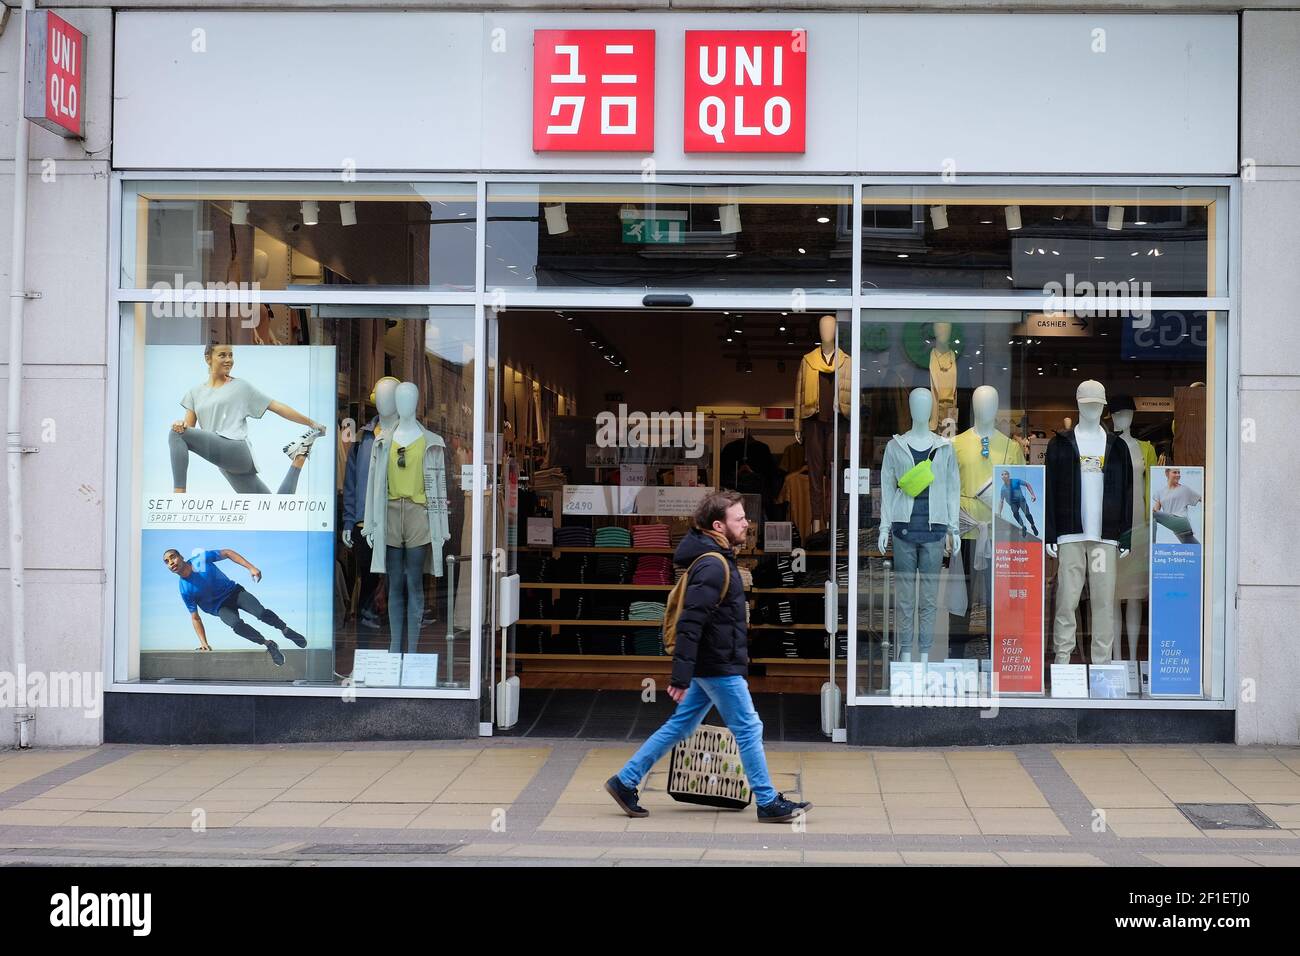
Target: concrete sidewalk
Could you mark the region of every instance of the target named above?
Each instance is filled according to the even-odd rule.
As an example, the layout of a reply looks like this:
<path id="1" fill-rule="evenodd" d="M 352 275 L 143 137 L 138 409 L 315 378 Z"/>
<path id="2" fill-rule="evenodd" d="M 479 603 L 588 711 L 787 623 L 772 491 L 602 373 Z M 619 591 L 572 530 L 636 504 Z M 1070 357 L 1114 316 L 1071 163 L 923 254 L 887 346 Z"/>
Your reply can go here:
<path id="1" fill-rule="evenodd" d="M 753 809 L 734 814 L 675 803 L 664 792 L 666 762 L 657 766 L 641 789 L 650 817 L 634 821 L 620 813 L 600 787 L 634 748 L 587 740 L 499 739 L 472 742 L 234 747 L 145 747 L 110 745 L 94 749 L 0 752 L 0 865 L 27 862 L 200 863 L 284 865 L 503 865 L 573 863 L 608 865 L 647 861 L 762 864 L 1262 866 L 1300 866 L 1300 748 L 1244 748 L 1221 745 L 868 750 L 829 745 L 774 745 L 768 752 L 776 788 L 816 804 L 804 822 L 782 825 L 757 824 Z M 1210 804 L 1209 817 L 1229 821 L 1227 828 L 1200 828 L 1191 804 Z"/>

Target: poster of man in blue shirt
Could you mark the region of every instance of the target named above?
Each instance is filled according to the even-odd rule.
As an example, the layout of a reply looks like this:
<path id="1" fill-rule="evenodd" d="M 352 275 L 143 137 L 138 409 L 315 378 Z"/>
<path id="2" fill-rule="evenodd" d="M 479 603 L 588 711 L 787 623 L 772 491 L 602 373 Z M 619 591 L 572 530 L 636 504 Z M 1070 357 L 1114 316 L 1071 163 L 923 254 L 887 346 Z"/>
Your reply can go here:
<path id="1" fill-rule="evenodd" d="M 1028 482 L 1018 478 L 1012 478 L 1009 470 L 1003 470 L 1001 474 L 1002 483 L 998 513 L 1000 517 L 1004 507 L 1009 505 L 1011 509 L 1011 518 L 1026 536 L 1030 533 L 1025 527 L 1025 519 L 1029 523 L 1033 537 L 1038 537 L 1039 533 L 1030 508 L 1024 496 L 1026 490 L 1036 503 L 1037 499 L 1036 492 Z"/>
<path id="2" fill-rule="evenodd" d="M 308 644 L 306 638 L 288 626 L 277 614 L 266 608 L 249 592 L 226 576 L 216 564 L 227 559 L 247 570 L 254 584 L 262 579 L 261 571 L 235 551 L 228 549 L 198 551 L 188 561 L 174 548 L 164 552 L 163 560 L 170 571 L 178 576 L 179 592 L 183 603 L 190 612 L 193 626 L 200 642 L 199 651 L 211 651 L 199 610 L 217 617 L 237 634 L 255 644 L 263 645 L 275 665 L 283 666 L 285 658 L 275 641 L 265 637 L 240 616 L 241 612 L 248 613 L 261 622 L 277 629 L 289 640 L 302 649 Z"/>

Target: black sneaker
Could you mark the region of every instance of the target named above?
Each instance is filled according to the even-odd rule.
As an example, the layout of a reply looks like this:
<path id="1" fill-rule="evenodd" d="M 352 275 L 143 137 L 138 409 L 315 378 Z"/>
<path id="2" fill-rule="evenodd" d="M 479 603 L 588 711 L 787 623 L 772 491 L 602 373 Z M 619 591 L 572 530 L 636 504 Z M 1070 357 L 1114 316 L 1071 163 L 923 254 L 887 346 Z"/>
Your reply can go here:
<path id="1" fill-rule="evenodd" d="M 793 821 L 800 813 L 805 813 L 812 808 L 812 804 L 808 802 L 798 802 L 786 800 L 783 794 L 778 793 L 777 798 L 769 804 L 757 807 L 757 814 L 759 822 L 772 823 L 783 823 Z"/>
<path id="2" fill-rule="evenodd" d="M 277 644 L 271 640 L 267 640 L 266 645 L 267 651 L 273 662 L 276 666 L 283 666 L 285 659 L 283 654 L 279 649 Z"/>
<path id="3" fill-rule="evenodd" d="M 300 648 L 304 648 L 308 645 L 306 638 L 294 630 L 286 627 L 282 632 L 286 637 Z"/>
<path id="4" fill-rule="evenodd" d="M 639 805 L 638 792 L 635 788 L 629 788 L 622 784 L 617 775 L 606 781 L 604 788 L 611 796 L 627 816 L 635 818 L 647 817 L 650 813 Z"/>

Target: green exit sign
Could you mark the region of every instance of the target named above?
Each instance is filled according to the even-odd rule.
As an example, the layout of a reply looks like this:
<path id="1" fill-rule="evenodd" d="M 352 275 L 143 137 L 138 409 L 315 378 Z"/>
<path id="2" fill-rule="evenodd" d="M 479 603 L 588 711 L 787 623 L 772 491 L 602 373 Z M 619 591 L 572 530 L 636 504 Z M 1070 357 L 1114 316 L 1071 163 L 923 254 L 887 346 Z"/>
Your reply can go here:
<path id="1" fill-rule="evenodd" d="M 630 244 L 683 244 L 686 240 L 687 215 L 685 211 L 674 210 L 638 209 L 628 208 L 620 211 L 622 242 Z"/>

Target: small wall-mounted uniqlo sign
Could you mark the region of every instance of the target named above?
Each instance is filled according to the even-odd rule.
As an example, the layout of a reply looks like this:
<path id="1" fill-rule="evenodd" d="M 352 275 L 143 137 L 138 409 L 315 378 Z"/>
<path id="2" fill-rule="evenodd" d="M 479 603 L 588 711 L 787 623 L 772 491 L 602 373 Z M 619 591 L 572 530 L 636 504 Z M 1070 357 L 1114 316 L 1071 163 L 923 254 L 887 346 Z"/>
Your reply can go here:
<path id="1" fill-rule="evenodd" d="M 655 34 L 653 30 L 538 30 L 534 32 L 533 113 L 533 148 L 537 151 L 654 151 Z"/>
<path id="2" fill-rule="evenodd" d="M 807 35 L 803 30 L 779 31 L 686 31 L 685 72 L 684 150 L 688 152 L 778 152 L 801 153 L 805 151 Z"/>
<path id="3" fill-rule="evenodd" d="M 80 138 L 84 136 L 86 36 L 55 14 L 47 11 L 31 11 L 26 16 L 26 81 L 24 95 L 24 114 L 26 118 L 46 129 L 65 137 Z"/>

